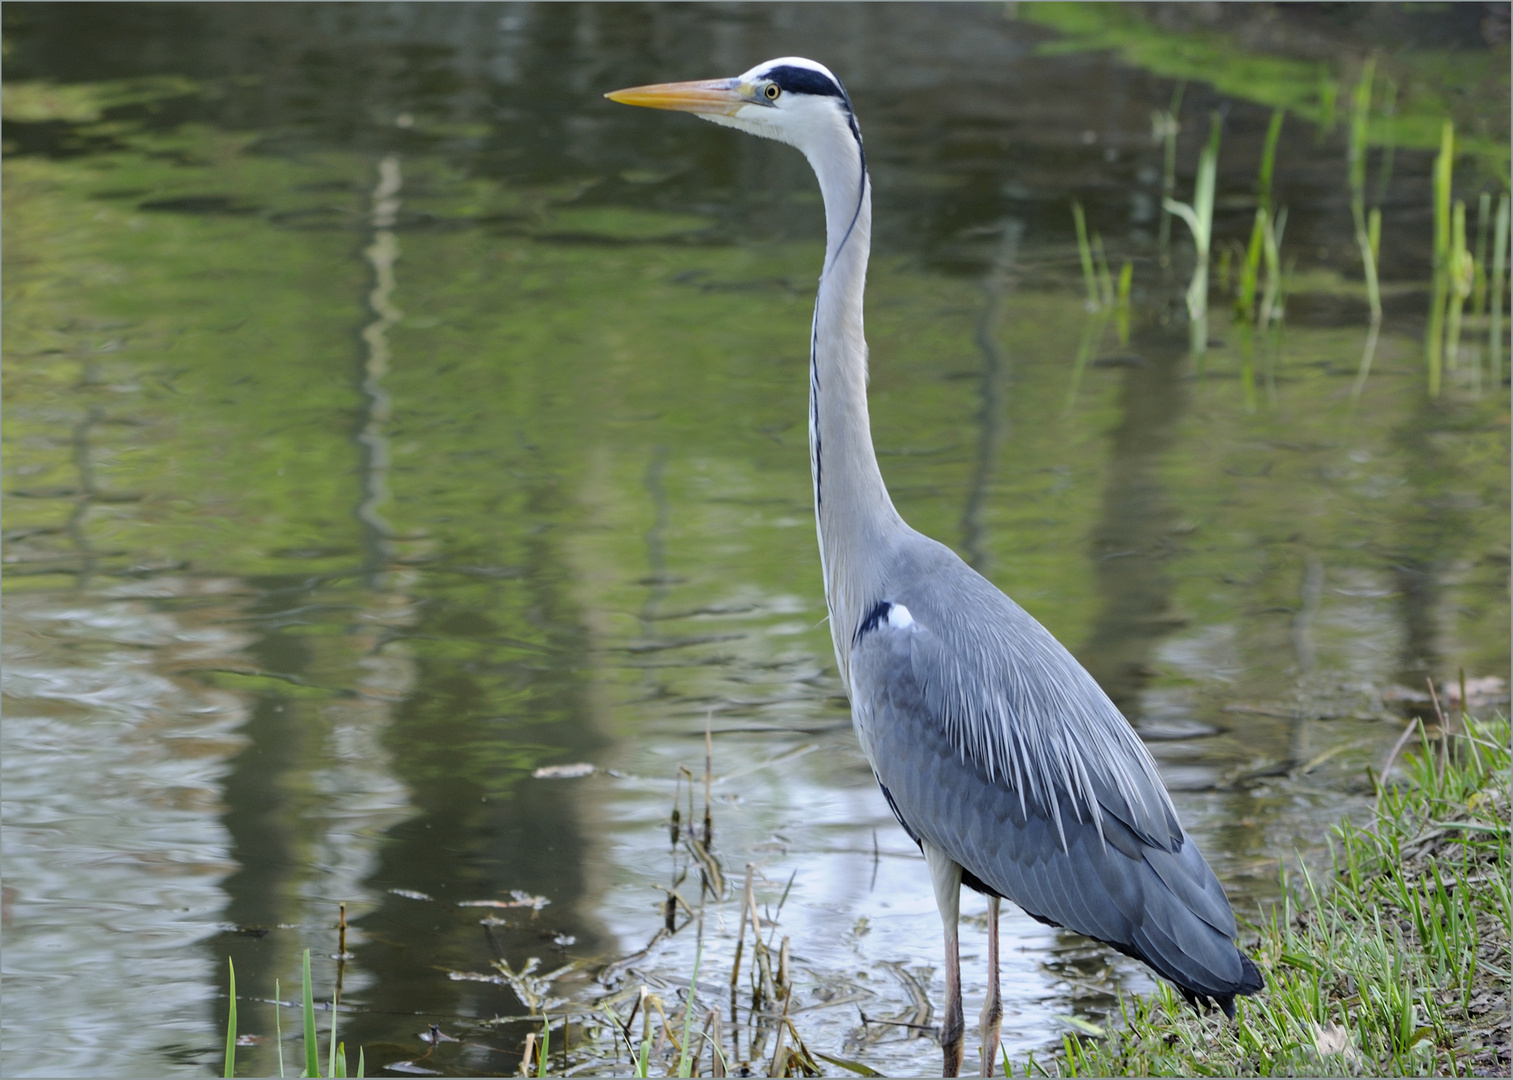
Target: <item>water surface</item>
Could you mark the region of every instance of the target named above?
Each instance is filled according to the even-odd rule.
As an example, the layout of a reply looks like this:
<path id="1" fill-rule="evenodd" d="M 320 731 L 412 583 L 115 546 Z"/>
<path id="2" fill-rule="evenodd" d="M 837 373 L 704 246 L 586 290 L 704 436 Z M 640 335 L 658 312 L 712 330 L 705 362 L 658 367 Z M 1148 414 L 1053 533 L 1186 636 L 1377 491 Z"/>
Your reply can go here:
<path id="1" fill-rule="evenodd" d="M 686 990 L 702 925 L 700 1001 L 725 1005 L 744 873 L 794 955 L 796 1025 L 811 1048 L 905 1075 L 939 1067 L 932 1040 L 873 1019 L 926 1023 L 914 1001 L 941 999 L 939 927 L 921 858 L 890 817 L 851 734 L 824 620 L 806 457 L 805 348 L 824 223 L 811 174 L 795 152 L 682 118 L 614 107 L 599 94 L 635 82 L 735 73 L 770 55 L 808 52 L 842 73 L 857 105 L 876 182 L 876 242 L 868 298 L 874 432 L 885 477 L 904 517 L 961 553 L 1067 642 L 1146 737 L 1185 819 L 1245 918 L 1276 893 L 1277 860 L 1318 851 L 1330 822 L 1359 807 L 1423 680 L 1507 673 L 1508 393 L 1491 379 L 1478 322 L 1439 401 L 1426 397 L 1422 360 L 1430 224 L 1427 152 L 1399 146 L 1383 197 L 1386 323 L 1360 406 L 1348 400 L 1367 329 L 1340 136 L 1290 116 L 1276 166 L 1292 285 L 1282 337 L 1253 343 L 1254 401 L 1240 379 L 1246 343 L 1216 279 L 1209 354 L 1198 371 L 1180 303 L 1193 255 L 1179 223 L 1166 269 L 1158 247 L 1161 155 L 1150 126 L 1175 84 L 1111 54 L 1049 49 L 1057 35 L 986 6 L 9 6 L 5 11 L 5 1070 L 12 1074 L 204 1072 L 220 1065 L 228 956 L 236 962 L 246 1070 L 273 1072 L 273 980 L 289 1000 L 307 947 L 322 996 L 341 978 L 343 1038 L 377 1069 L 426 1055 L 429 1024 L 452 1036 L 419 1064 L 446 1073 L 514 1072 L 531 1008 L 571 1013 L 575 1044 L 595 1038 L 591 1004 L 645 983 L 672 1003 Z M 1138 964 L 1005 911 L 1005 1048 L 1017 1060 L 1151 980 Z M 1186 199 L 1210 109 L 1224 111 L 1218 235 L 1243 243 L 1269 110 L 1189 81 L 1183 96 L 1177 195 Z M 704 769 L 706 727 L 713 734 L 712 822 L 726 898 L 700 901 L 699 867 L 669 841 L 668 814 Z M 1134 265 L 1131 333 L 1086 310 L 1069 199 L 1083 201 L 1114 266 Z M 969 897 L 963 943 L 968 1016 L 984 990 L 984 903 Z M 1508 66 L 1472 25 L 1434 44 L 1445 56 Z M 605 1073 L 609 1039 L 602 1033 L 570 1066 Z M 669 888 L 695 907 L 658 941 Z M 1496 187 L 1469 158 L 1458 173 L 1466 198 Z M 338 904 L 347 904 L 349 959 L 336 961 Z M 537 769 L 581 763 L 591 776 L 536 779 Z M 501 979 L 536 960 L 550 983 Z"/>

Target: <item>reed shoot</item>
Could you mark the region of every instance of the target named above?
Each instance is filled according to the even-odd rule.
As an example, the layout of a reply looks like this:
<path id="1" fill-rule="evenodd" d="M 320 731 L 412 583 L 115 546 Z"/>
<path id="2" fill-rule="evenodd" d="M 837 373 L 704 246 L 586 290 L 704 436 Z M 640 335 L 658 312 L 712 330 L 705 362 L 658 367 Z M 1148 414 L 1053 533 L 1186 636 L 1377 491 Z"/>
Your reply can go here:
<path id="1" fill-rule="evenodd" d="M 1287 207 L 1279 209 L 1274 219 L 1268 222 L 1263 237 L 1263 252 L 1266 275 L 1258 322 L 1259 328 L 1263 330 L 1274 322 L 1280 322 L 1283 312 L 1283 280 L 1280 253 L 1280 249 L 1287 221 Z"/>
<path id="2" fill-rule="evenodd" d="M 283 1048 L 281 1032 L 281 993 L 279 980 L 275 979 L 274 1017 L 275 1021 L 275 1039 L 279 1071 L 280 1080 L 285 1076 L 283 1054 Z"/>
<path id="3" fill-rule="evenodd" d="M 302 1006 L 305 1061 L 305 1077 L 319 1077 L 319 1068 L 314 1008 L 309 949 L 305 949 L 303 953 L 302 966 Z"/>
<path id="4" fill-rule="evenodd" d="M 1207 318 L 1209 259 L 1212 236 L 1213 210 L 1217 162 L 1221 130 L 1220 117 L 1215 113 L 1211 122 L 1210 138 L 1200 156 L 1192 204 L 1180 203 L 1172 199 L 1163 199 L 1163 207 L 1186 222 L 1193 235 L 1195 246 L 1195 268 L 1186 298 L 1190 324 L 1190 348 L 1195 359 L 1201 360 L 1207 346 Z"/>
<path id="5" fill-rule="evenodd" d="M 1503 298 L 1505 287 L 1510 224 L 1510 195 L 1504 192 L 1499 198 L 1494 227 L 1492 280 L 1490 288 L 1491 316 L 1489 331 L 1489 343 L 1490 371 L 1494 386 L 1500 386 L 1502 381 Z"/>
<path id="6" fill-rule="evenodd" d="M 235 1076 L 235 1051 L 238 1027 L 237 1018 L 237 1001 L 234 964 L 228 957 L 229 979 L 229 1003 L 223 1077 L 229 1078 Z"/>
<path id="7" fill-rule="evenodd" d="M 1089 311 L 1095 311 L 1101 306 L 1098 282 L 1093 259 L 1092 248 L 1088 234 L 1083 207 L 1079 201 L 1073 201 L 1072 206 L 1077 238 L 1078 249 L 1087 295 L 1086 306 Z"/>
<path id="8" fill-rule="evenodd" d="M 1380 249 L 1381 217 L 1380 207 L 1373 207 L 1367 212 L 1365 195 L 1368 154 L 1368 140 L 1375 60 L 1374 56 L 1368 59 L 1353 93 L 1349 149 L 1349 179 L 1351 194 L 1351 208 L 1355 237 L 1361 256 L 1370 314 L 1369 327 L 1357 375 L 1352 386 L 1350 398 L 1352 412 L 1358 403 L 1371 369 L 1380 334 L 1382 308 L 1378 269 Z"/>
<path id="9" fill-rule="evenodd" d="M 1377 228 L 1377 242 L 1373 244 L 1365 206 L 1365 195 L 1370 111 L 1375 59 L 1368 59 L 1352 96 L 1352 112 L 1349 149 L 1349 174 L 1351 194 L 1351 208 L 1357 244 L 1361 253 L 1372 323 L 1379 324 L 1382 316 L 1376 249 L 1379 245 L 1379 224 Z"/>
<path id="10" fill-rule="evenodd" d="M 1255 302 L 1266 238 L 1273 216 L 1272 188 L 1276 151 L 1285 116 L 1285 110 L 1275 109 L 1269 124 L 1257 181 L 1258 205 L 1241 272 L 1235 305 L 1236 318 L 1243 322 L 1256 322 Z"/>
<path id="11" fill-rule="evenodd" d="M 1122 265 L 1117 288 L 1117 333 L 1121 346 L 1128 346 L 1130 338 L 1131 310 L 1131 297 L 1133 264 L 1127 260 Z"/>
<path id="12" fill-rule="evenodd" d="M 1152 113 L 1153 136 L 1163 143 L 1164 153 L 1162 188 L 1162 201 L 1163 209 L 1160 220 L 1158 241 L 1159 263 L 1163 269 L 1170 265 L 1170 238 L 1171 212 L 1165 209 L 1165 202 L 1175 196 L 1176 138 L 1180 130 L 1179 118 L 1182 99 L 1185 89 L 1185 81 L 1179 81 L 1174 88 L 1170 104 L 1166 111 Z"/>
<path id="13" fill-rule="evenodd" d="M 1379 166 L 1375 200 L 1379 204 L 1385 201 L 1394 165 L 1395 151 L 1395 114 L 1398 89 L 1396 82 L 1386 77 L 1382 108 L 1384 141 Z"/>
<path id="14" fill-rule="evenodd" d="M 1336 127 L 1339 90 L 1339 83 L 1330 73 L 1327 66 L 1321 66 L 1318 86 L 1319 118 L 1316 130 L 1316 142 L 1321 145 Z"/>
<path id="15" fill-rule="evenodd" d="M 310 951 L 305 949 L 302 958 L 302 1010 L 304 1025 L 305 1061 L 303 1077 L 320 1077 L 314 1014 L 314 1003 L 310 963 Z M 236 1038 L 238 1028 L 234 964 L 228 959 L 230 970 L 230 1001 L 223 1076 L 230 1077 L 234 1075 Z M 336 999 L 333 995 L 329 1054 L 326 1077 L 347 1077 L 346 1045 L 337 1042 Z M 275 979 L 274 1009 L 275 1039 L 279 1077 L 285 1076 L 280 1011 L 282 1006 L 280 983 Z M 365 1072 L 365 1054 L 360 1046 L 356 1077 L 363 1077 Z"/>
<path id="16" fill-rule="evenodd" d="M 1489 228 L 1491 221 L 1491 193 L 1484 190 L 1478 196 L 1477 235 L 1474 264 L 1475 272 L 1472 305 L 1473 314 L 1479 316 L 1485 314 L 1488 297 L 1488 269 L 1489 265 L 1488 252 Z"/>
<path id="17" fill-rule="evenodd" d="M 1095 231 L 1092 236 L 1092 246 L 1097 275 L 1100 306 L 1109 307 L 1115 305 L 1115 288 L 1100 233 Z"/>
<path id="18" fill-rule="evenodd" d="M 1451 242 L 1448 265 L 1448 276 L 1445 355 L 1446 368 L 1454 372 L 1458 367 L 1462 317 L 1465 301 L 1472 294 L 1474 274 L 1471 255 L 1466 244 L 1466 208 L 1463 200 L 1455 200 L 1452 211 Z"/>
<path id="19" fill-rule="evenodd" d="M 1439 397 L 1442 379 L 1444 334 L 1444 317 L 1449 289 L 1451 237 L 1451 193 L 1454 147 L 1454 128 L 1451 120 L 1445 120 L 1442 127 L 1441 147 L 1434 166 L 1434 237 L 1433 286 L 1429 322 L 1426 331 L 1426 357 L 1428 372 L 1428 391 L 1431 398 Z"/>
<path id="20" fill-rule="evenodd" d="M 1274 167 L 1278 144 L 1286 113 L 1284 109 L 1278 108 L 1273 111 L 1268 127 L 1258 177 L 1258 196 L 1260 205 L 1270 211 L 1272 207 L 1272 190 Z"/>

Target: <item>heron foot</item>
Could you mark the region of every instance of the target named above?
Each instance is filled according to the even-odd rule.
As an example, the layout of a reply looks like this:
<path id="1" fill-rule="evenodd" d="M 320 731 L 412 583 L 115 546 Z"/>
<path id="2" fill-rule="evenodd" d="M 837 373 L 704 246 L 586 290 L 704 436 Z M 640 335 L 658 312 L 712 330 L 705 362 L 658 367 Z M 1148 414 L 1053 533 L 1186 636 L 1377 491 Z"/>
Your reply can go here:
<path id="1" fill-rule="evenodd" d="M 981 1046 L 981 1077 L 992 1077 L 997 1058 L 1001 1029 L 1002 1007 L 996 984 L 990 987 L 990 995 L 984 1005 L 980 1018 Z"/>
<path id="2" fill-rule="evenodd" d="M 940 1037 L 943 1055 L 942 1077 L 959 1077 L 964 1053 L 964 1024 L 959 997 L 956 1001 L 948 1003 L 947 1011 L 940 1030 Z"/>

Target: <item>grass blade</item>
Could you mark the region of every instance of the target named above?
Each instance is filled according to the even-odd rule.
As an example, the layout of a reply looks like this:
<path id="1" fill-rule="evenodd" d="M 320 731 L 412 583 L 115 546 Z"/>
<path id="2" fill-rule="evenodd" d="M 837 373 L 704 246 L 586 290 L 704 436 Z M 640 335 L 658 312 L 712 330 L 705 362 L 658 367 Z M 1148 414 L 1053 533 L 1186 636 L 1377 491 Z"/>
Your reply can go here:
<path id="1" fill-rule="evenodd" d="M 1286 113 L 1284 109 L 1278 108 L 1273 112 L 1268 128 L 1258 176 L 1258 189 L 1259 205 L 1269 213 L 1271 209 L 1272 180 L 1278 143 Z"/>
<path id="2" fill-rule="evenodd" d="M 1434 166 L 1434 279 L 1429 324 L 1426 331 L 1426 360 L 1428 371 L 1428 391 L 1431 398 L 1439 397 L 1442 376 L 1444 317 L 1449 287 L 1449 265 L 1451 218 L 1451 191 L 1454 149 L 1454 124 L 1446 119 L 1442 126 L 1441 147 Z"/>
<path id="3" fill-rule="evenodd" d="M 1492 313 L 1489 334 L 1489 346 L 1491 375 L 1494 386 L 1501 386 L 1502 376 L 1503 299 L 1509 240 L 1510 220 L 1510 196 L 1504 192 L 1499 199 L 1494 226 L 1495 234 L 1493 244 L 1493 274 L 1490 288 Z"/>
<path id="4" fill-rule="evenodd" d="M 315 1078 L 320 1076 L 319 1072 L 310 960 L 310 949 L 305 949 L 303 953 L 302 968 L 302 1003 L 305 1057 L 305 1077 Z"/>
<path id="5" fill-rule="evenodd" d="M 1080 202 L 1074 201 L 1072 205 L 1077 236 L 1078 250 L 1088 298 L 1086 303 L 1089 311 L 1097 310 L 1100 305 L 1099 291 L 1087 229 L 1084 211 Z"/>
<path id="6" fill-rule="evenodd" d="M 1118 282 L 1117 301 L 1117 332 L 1121 346 L 1128 346 L 1130 338 L 1131 297 L 1133 266 L 1127 259 L 1122 266 Z"/>
<path id="7" fill-rule="evenodd" d="M 280 1079 L 285 1077 L 281 1031 L 281 994 L 279 981 L 275 979 L 275 1001 L 274 1005 L 275 1019 L 275 1034 Z"/>
<path id="8" fill-rule="evenodd" d="M 690 985 L 688 998 L 685 1004 L 685 1012 L 682 1049 L 677 1071 L 677 1077 L 688 1077 L 691 1071 L 692 1063 L 690 1052 L 691 1027 L 694 998 L 697 986 L 697 979 L 702 953 L 702 941 L 700 941 L 696 953 Z"/>
<path id="9" fill-rule="evenodd" d="M 327 1077 L 336 1077 L 337 1053 L 337 1015 L 338 1003 L 333 993 L 331 1027 L 330 1034 Z"/>
<path id="10" fill-rule="evenodd" d="M 228 957 L 229 979 L 229 1000 L 227 1033 L 224 1062 L 224 1077 L 234 1077 L 235 1061 L 235 1050 L 237 1034 L 237 1001 L 234 964 Z"/>
<path id="11" fill-rule="evenodd" d="M 642 1039 L 635 1076 L 641 1078 L 648 1078 L 649 1058 L 652 1038 L 648 1035 Z"/>

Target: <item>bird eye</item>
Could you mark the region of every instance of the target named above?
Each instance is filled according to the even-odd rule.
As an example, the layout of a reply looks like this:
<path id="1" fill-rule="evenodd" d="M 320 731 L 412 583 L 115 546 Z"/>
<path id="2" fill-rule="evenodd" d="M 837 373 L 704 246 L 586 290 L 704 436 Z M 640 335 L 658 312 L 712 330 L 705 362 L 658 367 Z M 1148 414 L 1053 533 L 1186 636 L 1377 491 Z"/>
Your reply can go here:
<path id="1" fill-rule="evenodd" d="M 774 83 L 768 83 L 764 90 L 765 97 L 770 101 L 776 101 L 781 93 L 780 87 Z"/>

